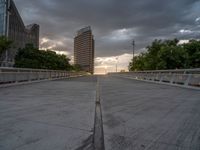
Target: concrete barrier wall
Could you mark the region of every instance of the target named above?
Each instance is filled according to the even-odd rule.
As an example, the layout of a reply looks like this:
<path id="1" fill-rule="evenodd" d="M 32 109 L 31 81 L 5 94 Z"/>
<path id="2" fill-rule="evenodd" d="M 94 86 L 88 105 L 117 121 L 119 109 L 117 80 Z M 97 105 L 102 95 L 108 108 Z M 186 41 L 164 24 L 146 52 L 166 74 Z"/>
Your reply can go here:
<path id="1" fill-rule="evenodd" d="M 31 69 L 13 68 L 0 68 L 0 85 L 9 84 L 17 83 L 28 82 L 38 81 L 45 80 L 49 80 L 65 78 L 80 76 L 85 75 L 87 74 L 84 72 L 71 72 L 65 71 L 53 70 L 49 70 Z"/>
<path id="2" fill-rule="evenodd" d="M 110 75 L 114 75 L 117 76 L 130 78 L 139 80 L 152 81 L 150 82 L 164 83 L 173 85 L 178 85 L 196 87 L 200 89 L 200 69 L 186 69 L 184 70 L 165 70 L 147 71 L 130 72 L 114 73 L 110 73 Z"/>

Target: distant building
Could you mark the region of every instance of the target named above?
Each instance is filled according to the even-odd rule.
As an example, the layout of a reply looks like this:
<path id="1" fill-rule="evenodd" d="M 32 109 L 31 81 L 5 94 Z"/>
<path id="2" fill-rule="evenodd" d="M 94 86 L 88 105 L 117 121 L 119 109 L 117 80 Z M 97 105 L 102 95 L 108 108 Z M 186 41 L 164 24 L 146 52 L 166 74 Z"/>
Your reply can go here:
<path id="1" fill-rule="evenodd" d="M 90 72 L 92 75 L 94 72 L 94 39 L 91 28 L 90 26 L 79 30 L 74 40 L 74 61 L 75 65 L 80 65 L 81 69 L 85 71 Z"/>
<path id="2" fill-rule="evenodd" d="M 39 25 L 35 24 L 30 24 L 32 25 L 25 26 L 22 19 L 21 18 L 13 0 L 0 0 L 0 35 L 3 36 L 9 37 L 7 38 L 14 42 L 12 48 L 5 52 L 1 59 L 0 57 L 1 65 L 2 66 L 12 66 L 14 62 L 14 59 L 18 49 L 20 48 L 24 48 L 24 46 L 28 43 L 32 44 L 35 46 L 33 47 L 39 48 Z"/>

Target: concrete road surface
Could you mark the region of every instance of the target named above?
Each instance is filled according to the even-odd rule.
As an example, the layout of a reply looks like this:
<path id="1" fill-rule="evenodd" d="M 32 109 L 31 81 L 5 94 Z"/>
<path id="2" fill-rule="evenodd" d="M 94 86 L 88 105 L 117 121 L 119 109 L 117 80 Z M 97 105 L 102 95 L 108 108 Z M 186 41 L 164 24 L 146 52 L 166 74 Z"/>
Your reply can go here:
<path id="1" fill-rule="evenodd" d="M 200 150 L 200 91 L 155 84 L 127 79 L 107 76 L 107 77 L 100 78 L 100 92 L 103 117 L 104 137 L 105 146 L 106 150 Z"/>
<path id="2" fill-rule="evenodd" d="M 0 88 L 0 150 L 93 150 L 98 141 L 93 139 L 96 138 L 105 145 L 105 150 L 200 150 L 200 91 L 150 83 L 117 77 L 107 76 L 102 76 L 98 77 L 99 88 L 98 94 L 101 102 L 96 103 L 96 76 L 83 77 L 63 80 L 44 82 L 26 85 L 16 86 L 5 88 Z M 103 138 L 97 136 L 102 134 L 94 133 L 94 126 L 101 130 L 103 126 Z M 95 121 L 95 116 L 99 116 L 98 121 Z M 94 107 L 97 103 L 101 107 Z"/>
<path id="3" fill-rule="evenodd" d="M 92 140 L 91 137 L 94 124 L 95 100 L 95 93 L 96 81 L 95 77 L 85 77 L 83 78 L 79 78 L 68 80 L 53 81 L 19 86 L 15 86 L 7 88 L 0 88 L 0 150 L 73 150 L 82 146 L 86 140 Z"/>

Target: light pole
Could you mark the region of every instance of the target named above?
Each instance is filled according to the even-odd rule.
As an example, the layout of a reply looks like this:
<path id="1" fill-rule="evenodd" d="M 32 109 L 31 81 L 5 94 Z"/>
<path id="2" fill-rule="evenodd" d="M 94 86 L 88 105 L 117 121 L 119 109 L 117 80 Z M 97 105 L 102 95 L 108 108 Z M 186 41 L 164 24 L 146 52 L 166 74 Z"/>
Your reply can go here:
<path id="1" fill-rule="evenodd" d="M 105 74 L 107 74 L 107 70 L 108 66 L 106 66 L 104 67 L 105 71 Z"/>
<path id="2" fill-rule="evenodd" d="M 134 69 L 134 61 L 135 49 L 135 40 L 132 41 L 133 51 L 133 55 L 132 62 L 132 66 Z"/>
<path id="3" fill-rule="evenodd" d="M 132 43 L 133 49 L 133 58 L 134 60 L 135 48 L 135 41 L 134 39 Z"/>
<path id="4" fill-rule="evenodd" d="M 118 57 L 116 57 L 116 72 L 118 72 Z"/>

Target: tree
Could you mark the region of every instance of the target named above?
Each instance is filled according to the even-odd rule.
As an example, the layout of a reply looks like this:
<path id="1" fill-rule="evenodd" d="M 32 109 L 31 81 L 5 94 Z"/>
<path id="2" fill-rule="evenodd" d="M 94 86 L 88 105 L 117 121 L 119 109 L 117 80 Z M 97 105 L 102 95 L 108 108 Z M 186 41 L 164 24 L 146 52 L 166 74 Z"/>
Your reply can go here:
<path id="1" fill-rule="evenodd" d="M 0 36 L 0 58 L 1 58 L 3 53 L 11 47 L 12 41 L 8 40 L 5 36 Z"/>
<path id="2" fill-rule="evenodd" d="M 187 52 L 189 56 L 189 67 L 192 68 L 200 68 L 200 41 L 192 40 L 190 40 L 189 43 L 184 44 L 183 46 L 184 48 Z"/>
<path id="3" fill-rule="evenodd" d="M 74 65 L 73 66 L 73 70 L 79 72 L 77 71 L 81 71 L 82 70 L 80 65 L 76 64 Z"/>
<path id="4" fill-rule="evenodd" d="M 159 69 L 183 69 L 188 67 L 188 54 L 186 50 L 181 46 L 164 46 L 166 47 L 162 47 L 158 54 L 158 60 L 159 60 L 156 68 Z"/>
<path id="5" fill-rule="evenodd" d="M 142 53 L 141 55 L 134 57 L 135 58 L 131 61 L 133 62 L 130 62 L 129 66 L 129 70 L 135 71 L 140 70 L 145 70 L 146 66 L 145 68 L 146 57 L 145 53 Z"/>
<path id="6" fill-rule="evenodd" d="M 180 42 L 176 39 L 172 40 L 164 40 L 166 41 L 158 40 L 154 40 L 151 45 L 147 47 L 147 52 L 143 53 L 136 57 L 132 60 L 129 65 L 129 69 L 130 71 L 139 70 L 150 70 L 175 69 L 196 68 L 200 68 L 200 41 L 192 40 L 188 43 L 182 45 L 178 44 Z"/>
<path id="7" fill-rule="evenodd" d="M 69 63 L 70 59 L 68 58 L 64 55 L 60 55 L 56 54 L 56 52 L 48 50 L 47 51 L 39 50 L 35 48 L 34 48 L 32 44 L 27 44 L 24 49 L 19 49 L 19 50 L 15 58 L 15 67 L 26 68 L 42 69 L 61 70 L 71 70 L 72 68 L 72 67 Z"/>

